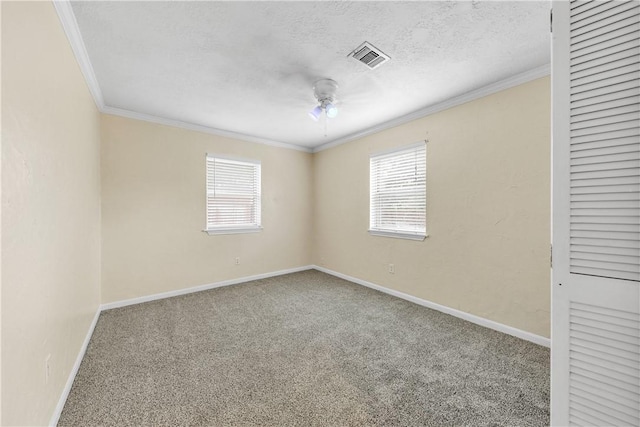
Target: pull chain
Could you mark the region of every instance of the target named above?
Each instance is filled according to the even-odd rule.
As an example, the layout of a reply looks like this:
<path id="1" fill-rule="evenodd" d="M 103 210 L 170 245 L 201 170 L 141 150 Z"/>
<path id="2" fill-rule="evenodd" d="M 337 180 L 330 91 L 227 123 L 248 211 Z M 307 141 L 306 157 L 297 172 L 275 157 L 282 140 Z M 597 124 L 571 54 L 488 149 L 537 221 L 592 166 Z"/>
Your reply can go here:
<path id="1" fill-rule="evenodd" d="M 324 136 L 326 139 L 327 135 L 327 126 L 328 118 L 325 113 L 324 118 Z"/>

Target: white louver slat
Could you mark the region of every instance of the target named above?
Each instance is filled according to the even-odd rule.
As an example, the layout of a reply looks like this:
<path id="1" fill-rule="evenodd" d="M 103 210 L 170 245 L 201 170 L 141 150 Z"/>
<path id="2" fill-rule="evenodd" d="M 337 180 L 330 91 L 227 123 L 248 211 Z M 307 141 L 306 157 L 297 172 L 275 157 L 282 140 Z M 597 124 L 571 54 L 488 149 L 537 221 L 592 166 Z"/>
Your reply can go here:
<path id="1" fill-rule="evenodd" d="M 553 142 L 553 252 L 551 387 L 551 426 L 640 426 L 640 1 L 556 0 L 553 5 L 552 52 Z"/>
<path id="2" fill-rule="evenodd" d="M 640 277 L 640 36 L 640 2 L 634 1 L 589 2 L 572 1 L 570 16 L 570 269 L 571 273 L 639 281 Z M 589 398 L 577 393 L 576 405 Z"/>
<path id="3" fill-rule="evenodd" d="M 571 302 L 569 309 L 570 331 L 570 354 L 569 419 L 571 425 L 605 425 L 609 426 L 628 425 L 640 425 L 640 315 L 633 313 L 581 303 Z"/>
<path id="4" fill-rule="evenodd" d="M 426 234 L 426 145 L 424 141 L 413 145 L 370 156 L 370 233 L 422 240 Z"/>
<path id="5" fill-rule="evenodd" d="M 206 207 L 206 231 L 219 233 L 258 230 L 261 226 L 261 166 L 259 161 L 240 160 L 207 154 L 206 159 L 207 194 Z"/>

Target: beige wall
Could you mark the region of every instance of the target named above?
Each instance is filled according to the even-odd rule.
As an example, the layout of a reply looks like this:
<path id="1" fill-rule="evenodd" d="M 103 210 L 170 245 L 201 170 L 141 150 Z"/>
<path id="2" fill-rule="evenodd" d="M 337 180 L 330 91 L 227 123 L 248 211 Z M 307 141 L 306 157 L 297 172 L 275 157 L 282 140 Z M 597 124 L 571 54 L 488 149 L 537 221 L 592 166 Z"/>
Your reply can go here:
<path id="1" fill-rule="evenodd" d="M 316 154 L 314 160 L 315 178 L 314 264 L 542 336 L 549 337 L 550 309 L 550 273 L 549 258 L 550 234 L 550 78 L 542 78 Z M 427 144 L 427 239 L 421 242 L 368 235 L 368 208 L 369 154 L 426 139 Z M 388 263 L 395 264 L 395 274 L 388 274 Z"/>
<path id="2" fill-rule="evenodd" d="M 2 336 L 1 421 L 3 425 L 39 425 L 48 424 L 99 304 L 314 264 L 543 336 L 549 336 L 549 237 L 550 89 L 547 77 L 313 155 L 295 151 L 97 113 L 51 2 L 2 2 L 2 109 L 1 226 Z M 428 237 L 423 243 L 368 235 L 368 154 L 422 140 L 428 139 Z M 201 231 L 205 220 L 205 152 L 262 160 L 264 230 L 259 233 L 209 236 Z M 45 383 L 45 358 L 51 354 L 50 380 Z M 395 264 L 395 275 L 387 273 L 388 263 Z"/>
<path id="3" fill-rule="evenodd" d="M 2 366 L 1 368 L 2 360 L 2 317 L 1 313 L 2 301 L 2 247 L 0 243 L 0 426 L 2 423 Z M 2 241 L 2 211 L 1 207 L 2 193 L 2 137 L 0 134 L 0 242 Z M 0 82 L 2 81 L 1 53 L 2 49 L 2 30 L 1 32 L 2 24 L 2 8 L 0 4 Z M 2 86 L 0 83 L 0 130 L 2 129 Z"/>
<path id="4" fill-rule="evenodd" d="M 235 140 L 213 135 L 103 114 L 102 119 L 102 302 L 107 303 L 231 279 L 308 265 L 311 255 L 312 155 L 304 152 Z M 209 236 L 201 231 L 205 225 L 205 156 L 207 152 L 262 160 L 262 220 L 264 229 L 257 233 Z M 240 265 L 234 265 L 234 257 L 240 257 Z"/>
<path id="5" fill-rule="evenodd" d="M 43 425 L 49 422 L 99 304 L 100 252 L 99 115 L 75 60 L 52 3 L 48 2 L 2 2 L 2 342 L 2 425 Z M 50 354 L 50 380 L 45 383 L 45 358 Z"/>

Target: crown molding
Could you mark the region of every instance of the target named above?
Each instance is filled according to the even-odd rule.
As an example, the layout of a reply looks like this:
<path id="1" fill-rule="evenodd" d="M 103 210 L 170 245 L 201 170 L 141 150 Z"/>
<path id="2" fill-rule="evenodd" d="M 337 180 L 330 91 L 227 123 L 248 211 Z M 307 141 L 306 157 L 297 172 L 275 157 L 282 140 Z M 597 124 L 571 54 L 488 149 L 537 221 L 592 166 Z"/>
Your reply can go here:
<path id="1" fill-rule="evenodd" d="M 99 111 L 105 107 L 103 96 L 93 69 L 74 14 L 69 0 L 54 0 L 53 3 L 71 47 L 85 80 L 89 90 Z"/>
<path id="2" fill-rule="evenodd" d="M 550 75 L 550 64 L 544 65 L 530 70 L 480 88 L 432 105 L 422 108 L 413 112 L 371 127 L 363 131 L 354 133 L 321 145 L 314 147 L 313 152 L 315 153 L 321 151 L 370 135 L 380 132 L 384 130 L 404 124 L 409 122 L 486 96 L 544 77 Z"/>
<path id="3" fill-rule="evenodd" d="M 152 115 L 114 107 L 104 106 L 101 110 L 102 113 L 133 119 L 194 131 L 225 137 L 232 138 L 238 140 L 300 151 L 311 153 L 313 149 L 306 147 L 272 140 L 255 136 L 210 127 L 177 120 L 170 119 Z"/>
<path id="4" fill-rule="evenodd" d="M 206 126 L 170 119 L 109 106 L 106 105 L 82 37 L 69 0 L 54 0 L 53 3 L 63 28 L 90 92 L 98 109 L 102 113 L 115 115 L 165 125 L 236 139 L 244 141 L 312 153 L 312 148 L 267 139 L 236 132 L 223 130 Z"/>
<path id="5" fill-rule="evenodd" d="M 281 142 L 255 136 L 161 117 L 105 105 L 104 99 L 87 52 L 69 0 L 54 0 L 53 3 L 90 92 L 99 111 L 103 113 L 201 132 L 256 143 L 314 153 L 349 142 L 438 112 L 545 76 L 550 75 L 550 64 L 545 65 L 455 97 L 371 127 L 365 130 L 351 134 L 311 148 L 305 146 Z"/>

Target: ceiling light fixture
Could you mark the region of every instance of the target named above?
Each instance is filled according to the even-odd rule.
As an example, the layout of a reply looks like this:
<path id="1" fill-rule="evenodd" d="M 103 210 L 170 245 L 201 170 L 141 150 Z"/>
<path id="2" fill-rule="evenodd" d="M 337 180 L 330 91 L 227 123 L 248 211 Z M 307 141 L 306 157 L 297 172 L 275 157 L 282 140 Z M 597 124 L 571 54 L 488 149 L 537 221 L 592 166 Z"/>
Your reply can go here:
<path id="1" fill-rule="evenodd" d="M 309 112 L 309 115 L 313 120 L 318 121 L 323 110 L 328 118 L 334 118 L 338 115 L 338 110 L 335 104 L 335 94 L 338 88 L 337 82 L 331 79 L 320 79 L 314 85 L 314 95 L 319 103 L 314 109 Z"/>
<path id="2" fill-rule="evenodd" d="M 336 117 L 338 112 L 337 107 L 332 103 L 327 103 L 324 108 L 325 108 L 325 112 L 327 116 L 327 117 L 332 118 Z"/>
<path id="3" fill-rule="evenodd" d="M 318 121 L 320 116 L 322 112 L 322 107 L 318 105 L 312 110 L 308 113 L 311 118 L 316 121 Z"/>

